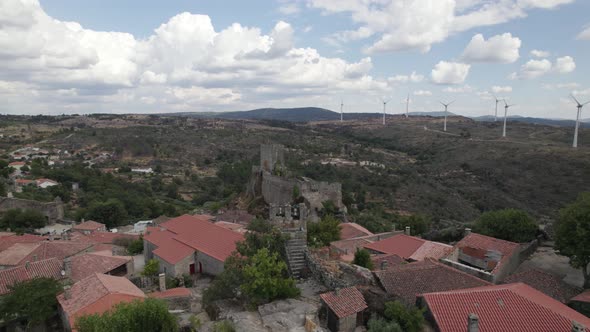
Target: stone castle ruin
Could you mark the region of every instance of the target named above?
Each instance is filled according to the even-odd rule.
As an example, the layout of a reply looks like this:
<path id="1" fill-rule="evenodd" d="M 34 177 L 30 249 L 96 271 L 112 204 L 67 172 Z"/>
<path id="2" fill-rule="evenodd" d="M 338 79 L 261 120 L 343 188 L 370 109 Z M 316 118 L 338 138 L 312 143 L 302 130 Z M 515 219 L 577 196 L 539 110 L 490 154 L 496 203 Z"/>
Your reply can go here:
<path id="1" fill-rule="evenodd" d="M 59 197 L 56 197 L 54 201 L 50 202 L 41 202 L 39 201 L 22 199 L 10 197 L 0 197 L 0 215 L 4 212 L 11 209 L 24 209 L 37 210 L 46 217 L 48 224 L 53 224 L 64 219 L 64 205 L 62 201 Z"/>

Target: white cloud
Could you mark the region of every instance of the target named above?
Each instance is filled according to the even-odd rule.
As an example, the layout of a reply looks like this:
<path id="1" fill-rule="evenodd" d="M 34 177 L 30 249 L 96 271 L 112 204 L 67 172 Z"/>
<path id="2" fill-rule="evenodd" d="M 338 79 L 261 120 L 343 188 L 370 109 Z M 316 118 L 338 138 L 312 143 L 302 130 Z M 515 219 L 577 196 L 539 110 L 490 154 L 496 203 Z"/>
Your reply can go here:
<path id="1" fill-rule="evenodd" d="M 423 81 L 424 80 L 424 76 L 413 71 L 410 75 L 398 75 L 391 77 L 388 78 L 388 81 L 391 82 L 408 83 L 406 82 L 418 83 Z"/>
<path id="2" fill-rule="evenodd" d="M 364 33 L 354 35 L 348 32 L 343 34 L 359 38 L 377 35 L 376 41 L 366 47 L 364 51 L 368 53 L 387 52 L 414 49 L 424 52 L 429 51 L 432 45 L 444 41 L 451 35 L 478 27 L 496 25 L 527 16 L 527 12 L 536 8 L 551 9 L 564 4 L 571 3 L 575 0 L 505 0 L 499 1 L 477 0 L 308 0 L 309 7 L 321 9 L 324 15 L 343 13 L 350 14 L 351 21 L 360 27 L 357 32 L 364 28 Z"/>
<path id="3" fill-rule="evenodd" d="M 577 97 L 578 96 L 590 96 L 590 88 L 586 89 L 580 90 L 574 90 L 572 93 L 573 95 Z M 585 101 L 580 101 L 583 102 Z"/>
<path id="4" fill-rule="evenodd" d="M 530 51 L 531 56 L 541 58 L 545 58 L 550 56 L 550 52 L 541 50 L 537 50 L 535 49 Z"/>
<path id="5" fill-rule="evenodd" d="M 493 100 L 494 98 L 492 94 L 488 91 L 479 91 L 475 93 L 478 95 L 482 100 Z"/>
<path id="6" fill-rule="evenodd" d="M 569 56 L 565 56 L 563 57 L 557 58 L 555 65 L 555 69 L 560 73 L 569 73 L 574 71 L 576 67 L 576 65 L 573 58 Z"/>
<path id="7" fill-rule="evenodd" d="M 434 68 L 431 73 L 431 77 L 433 82 L 437 84 L 460 84 L 464 82 L 468 74 L 470 69 L 470 65 L 461 63 L 452 62 L 440 61 Z"/>
<path id="8" fill-rule="evenodd" d="M 230 105 L 235 109 L 254 105 L 258 106 L 287 101 L 298 104 L 331 98 L 331 94 L 372 94 L 388 92 L 391 82 L 371 77 L 372 62 L 369 56 L 353 63 L 336 57 L 324 57 L 314 48 L 298 48 L 294 46 L 294 29 L 290 24 L 280 21 L 266 33 L 255 27 L 247 27 L 237 23 L 217 31 L 208 16 L 185 13 L 178 14 L 159 26 L 152 35 L 140 40 L 128 33 L 96 31 L 84 28 L 76 22 L 63 22 L 48 16 L 36 0 L 4 0 L 0 5 L 0 82 L 5 82 L 0 94 L 10 94 L 10 100 L 4 97 L 0 110 L 61 111 L 82 112 L 113 111 L 117 112 L 179 110 L 224 110 L 219 106 Z M 27 92 L 14 90 L 15 86 L 26 86 Z M 412 73 L 407 80 L 418 80 L 419 75 Z"/>
<path id="9" fill-rule="evenodd" d="M 588 27 L 587 27 L 576 36 L 576 39 L 581 40 L 590 40 L 590 26 Z"/>
<path id="10" fill-rule="evenodd" d="M 288 3 L 281 5 L 278 9 L 280 13 L 287 15 L 292 15 L 300 12 L 301 9 L 300 8 L 297 3 Z"/>
<path id="11" fill-rule="evenodd" d="M 418 90 L 413 92 L 413 94 L 416 96 L 432 96 L 432 92 L 428 90 Z"/>
<path id="12" fill-rule="evenodd" d="M 495 93 L 497 94 L 500 93 L 509 93 L 513 90 L 511 86 L 494 86 L 490 89 Z"/>
<path id="13" fill-rule="evenodd" d="M 520 73 L 512 73 L 510 76 L 511 79 L 533 79 L 541 76 L 546 74 L 550 72 L 552 68 L 552 65 L 550 61 L 546 59 L 540 60 L 530 60 L 520 67 Z"/>
<path id="14" fill-rule="evenodd" d="M 467 85 L 465 85 L 463 86 L 457 87 L 451 86 L 444 88 L 442 91 L 446 93 L 469 93 L 473 91 L 474 90 L 471 86 Z"/>
<path id="15" fill-rule="evenodd" d="M 551 90 L 556 89 L 575 89 L 581 86 L 577 83 L 573 82 L 569 83 L 565 83 L 551 84 L 544 84 L 543 87 L 545 89 Z"/>
<path id="16" fill-rule="evenodd" d="M 464 61 L 469 62 L 511 63 L 515 62 L 519 57 L 519 49 L 521 45 L 521 39 L 514 37 L 509 33 L 504 33 L 504 34 L 491 37 L 486 41 L 482 34 L 476 34 L 471 40 L 464 51 L 462 57 Z"/>

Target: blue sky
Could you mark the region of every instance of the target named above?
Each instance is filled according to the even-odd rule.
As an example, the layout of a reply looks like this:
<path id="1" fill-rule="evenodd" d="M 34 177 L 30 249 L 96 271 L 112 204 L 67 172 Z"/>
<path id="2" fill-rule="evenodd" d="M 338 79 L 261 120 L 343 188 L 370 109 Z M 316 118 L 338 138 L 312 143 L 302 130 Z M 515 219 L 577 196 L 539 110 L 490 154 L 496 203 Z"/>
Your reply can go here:
<path id="1" fill-rule="evenodd" d="M 590 12 L 590 0 L 387 0 L 224 1 L 140 1 L 4 0 L 0 6 L 0 79 L 0 112 L 16 114 L 47 114 L 109 112 L 120 113 L 131 112 L 230 111 L 266 107 L 318 106 L 336 110 L 342 98 L 347 112 L 380 112 L 380 98 L 392 98 L 388 113 L 403 112 L 402 100 L 411 93 L 411 111 L 439 111 L 438 100 L 458 100 L 449 110 L 464 115 L 487 115 L 493 112 L 493 94 L 517 104 L 511 111 L 515 114 L 556 118 L 575 118 L 575 106 L 568 96 L 571 91 L 582 99 L 590 99 L 590 19 L 584 14 Z"/>

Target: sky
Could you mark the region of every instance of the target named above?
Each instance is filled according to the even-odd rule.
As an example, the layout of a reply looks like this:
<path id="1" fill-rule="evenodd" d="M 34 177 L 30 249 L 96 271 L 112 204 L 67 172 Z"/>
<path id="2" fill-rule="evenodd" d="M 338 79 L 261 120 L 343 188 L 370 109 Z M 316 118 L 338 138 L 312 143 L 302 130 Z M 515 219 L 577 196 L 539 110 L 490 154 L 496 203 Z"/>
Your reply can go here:
<path id="1" fill-rule="evenodd" d="M 440 103 L 455 100 L 448 111 L 467 116 L 493 115 L 495 111 L 495 96 L 515 105 L 508 110 L 512 115 L 575 119 L 576 108 L 570 92 L 583 102 L 590 98 L 590 0 L 305 0 L 297 1 L 275 0 L 229 1 L 170 0 L 166 1 L 112 0 L 1 0 L 0 8 L 0 114 L 144 113 L 236 111 L 267 107 L 321 107 L 338 111 L 342 102 L 344 112 L 380 112 L 386 99 L 388 113 L 402 113 L 409 94 L 411 112 L 442 111 Z M 497 110 L 501 116 L 504 110 L 501 102 Z"/>

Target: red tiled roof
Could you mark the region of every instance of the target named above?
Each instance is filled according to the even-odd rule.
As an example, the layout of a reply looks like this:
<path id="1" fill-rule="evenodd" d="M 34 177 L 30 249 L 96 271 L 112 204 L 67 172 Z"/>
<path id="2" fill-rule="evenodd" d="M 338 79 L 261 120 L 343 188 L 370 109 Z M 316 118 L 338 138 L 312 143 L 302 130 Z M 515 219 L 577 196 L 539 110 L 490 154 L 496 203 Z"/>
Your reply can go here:
<path id="1" fill-rule="evenodd" d="M 28 179 L 16 179 L 16 184 L 23 185 L 27 185 L 32 183 L 35 181 Z"/>
<path id="2" fill-rule="evenodd" d="M 66 314 L 70 323 L 70 326 L 75 327 L 75 318 L 89 314 L 99 314 L 108 310 L 118 303 L 125 302 L 130 302 L 136 299 L 140 299 L 145 298 L 145 294 L 126 278 L 95 273 L 79 281 L 72 285 L 70 290 L 71 298 L 66 300 L 63 293 L 57 296 L 58 301 Z"/>
<path id="3" fill-rule="evenodd" d="M 243 240 L 243 235 L 216 225 L 210 222 L 211 216 L 197 216 L 183 215 L 161 224 L 158 226 L 166 229 L 173 234 L 172 238 L 177 241 L 221 261 L 225 261 L 236 248 L 236 243 Z M 166 245 L 158 247 L 153 253 L 163 258 L 161 254 L 166 255 L 174 255 L 174 249 L 179 245 L 173 244 L 170 248 Z M 158 234 L 151 231 L 149 235 L 144 236 L 144 239 L 158 245 L 150 240 L 152 234 Z M 175 242 L 169 241 L 165 243 L 171 244 Z"/>
<path id="4" fill-rule="evenodd" d="M 382 261 L 383 262 L 387 262 L 387 267 L 385 268 L 386 270 L 398 265 L 400 265 L 405 263 L 407 262 L 400 257 L 395 254 L 385 254 L 383 255 L 375 255 L 371 256 L 371 260 L 373 264 L 373 270 L 381 270 Z"/>
<path id="5" fill-rule="evenodd" d="M 10 266 L 14 266 L 23 264 L 27 261 L 31 262 L 51 258 L 53 257 L 61 259 L 74 255 L 90 248 L 93 244 L 80 242 L 66 241 L 43 241 L 36 243 L 16 243 L 0 253 L 0 265 Z"/>
<path id="6" fill-rule="evenodd" d="M 139 235 L 119 233 L 107 232 L 93 232 L 93 233 L 85 235 L 90 241 L 97 243 L 110 244 L 114 244 L 115 240 L 123 238 L 135 240 L 139 239 Z"/>
<path id="7" fill-rule="evenodd" d="M 175 264 L 188 256 L 193 254 L 195 250 L 189 246 L 175 239 L 176 234 L 167 230 L 162 230 L 158 227 L 148 227 L 144 236 L 144 241 L 147 241 L 159 247 L 153 251 L 153 254 L 172 264 Z"/>
<path id="8" fill-rule="evenodd" d="M 36 278 L 42 277 L 60 279 L 62 278 L 61 272 L 63 268 L 62 261 L 54 257 L 49 259 L 28 263 L 28 266 L 22 265 L 16 267 L 3 270 L 0 270 L 0 296 L 9 293 L 9 286 L 13 285 L 16 283 Z"/>
<path id="9" fill-rule="evenodd" d="M 379 271 L 375 271 L 375 275 L 387 293 L 393 295 L 409 306 L 416 304 L 416 296 L 423 293 L 437 292 L 451 290 L 470 288 L 488 285 L 492 285 L 490 283 L 430 259 L 427 259 L 423 261 L 398 265 L 386 270 Z"/>
<path id="10" fill-rule="evenodd" d="M 523 283 L 514 283 L 503 285 L 487 286 L 468 289 L 426 294 L 422 295 L 440 331 L 445 332 L 467 331 L 467 316 L 472 313 L 479 317 L 479 332 L 538 331 L 572 331 L 572 320 L 586 327 L 585 331 L 590 331 L 590 319 L 561 303 Z"/>
<path id="11" fill-rule="evenodd" d="M 505 261 L 509 259 L 513 254 L 518 253 L 520 245 L 516 243 L 495 238 L 475 233 L 470 233 L 455 245 L 455 248 L 459 248 L 468 255 L 483 259 L 488 251 L 498 251 L 502 256 L 499 262 L 495 266 L 491 272 L 492 274 L 498 271 Z"/>
<path id="12" fill-rule="evenodd" d="M 98 230 L 102 228 L 105 228 L 105 224 L 100 223 L 95 221 L 89 220 L 73 226 L 72 229 L 77 230 L 86 230 L 93 231 Z"/>
<path id="13" fill-rule="evenodd" d="M 582 291 L 581 289 L 569 285 L 562 281 L 562 279 L 556 276 L 537 269 L 530 269 L 513 274 L 503 280 L 504 283 L 509 283 L 522 282 L 563 303 L 567 303 L 571 298 Z"/>
<path id="14" fill-rule="evenodd" d="M 183 287 L 179 287 L 177 288 L 169 289 L 165 291 L 161 292 L 155 292 L 148 294 L 148 296 L 156 298 L 164 298 L 185 297 L 190 297 L 192 292 L 188 289 Z"/>
<path id="15" fill-rule="evenodd" d="M 28 234 L 22 235 L 13 235 L 3 236 L 0 242 L 0 251 L 5 250 L 11 246 L 16 243 L 36 243 L 41 242 L 47 239 L 46 237 Z"/>
<path id="16" fill-rule="evenodd" d="M 246 230 L 244 226 L 243 225 L 231 222 L 222 221 L 218 221 L 214 223 L 216 224 L 215 225 L 231 230 L 235 232 L 244 233 Z"/>
<path id="17" fill-rule="evenodd" d="M 325 293 L 320 295 L 321 298 L 332 311 L 340 318 L 344 318 L 362 311 L 368 308 L 367 304 L 361 292 L 355 287 L 348 287 L 337 291 Z"/>
<path id="18" fill-rule="evenodd" d="M 360 225 L 355 223 L 342 223 L 339 225 L 340 229 L 340 239 L 343 240 L 360 237 L 369 235 L 373 235 L 373 233 L 368 230 Z"/>
<path id="19" fill-rule="evenodd" d="M 403 234 L 399 234 L 392 237 L 366 245 L 365 248 L 380 252 L 387 254 L 395 254 L 405 259 L 421 260 L 428 257 L 435 258 L 440 258 L 447 255 L 452 249 L 452 247 L 441 243 L 429 241 L 419 238 Z"/>
<path id="20" fill-rule="evenodd" d="M 71 257 L 71 261 L 72 273 L 71 277 L 74 282 L 81 280 L 92 274 L 99 273 L 106 273 L 115 269 L 132 261 L 132 257 L 126 256 L 114 256 L 104 255 L 98 252 L 94 253 L 89 253 L 82 255 Z"/>
<path id="21" fill-rule="evenodd" d="M 25 164 L 25 162 L 12 162 L 7 165 L 11 167 L 14 166 L 24 166 Z"/>
<path id="22" fill-rule="evenodd" d="M 41 246 L 41 243 L 16 243 L 0 253 L 0 266 L 14 266 L 18 265 L 22 262 L 34 251 Z"/>
<path id="23" fill-rule="evenodd" d="M 585 302 L 589 302 L 590 304 L 590 290 L 588 290 L 570 299 L 572 300 L 569 301 Z"/>

